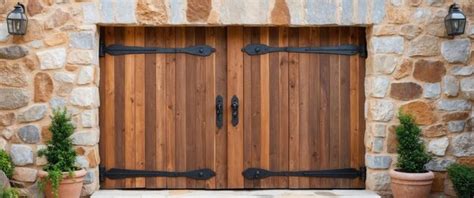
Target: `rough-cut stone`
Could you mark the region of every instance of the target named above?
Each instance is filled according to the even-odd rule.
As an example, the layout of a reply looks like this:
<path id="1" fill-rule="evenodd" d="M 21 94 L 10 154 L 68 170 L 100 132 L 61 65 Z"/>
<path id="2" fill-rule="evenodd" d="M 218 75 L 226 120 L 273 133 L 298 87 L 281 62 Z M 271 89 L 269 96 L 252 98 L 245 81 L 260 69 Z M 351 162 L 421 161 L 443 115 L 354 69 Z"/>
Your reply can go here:
<path id="1" fill-rule="evenodd" d="M 5 189 L 5 188 L 9 188 L 11 187 L 9 179 L 3 171 L 0 171 L 0 188 Z"/>
<path id="2" fill-rule="evenodd" d="M 15 165 L 22 166 L 30 164 L 33 164 L 33 153 L 32 148 L 26 145 L 23 145 L 13 144 L 11 147 L 10 151 L 10 155 L 12 159 L 12 161 Z"/>
<path id="3" fill-rule="evenodd" d="M 112 11 L 115 16 L 115 22 L 123 24 L 134 23 L 136 22 L 136 17 L 135 13 L 136 9 L 136 2 L 133 0 L 129 0 L 127 1 L 115 1 L 115 7 L 114 11 Z M 104 0 L 100 1 L 103 2 L 103 1 Z"/>
<path id="4" fill-rule="evenodd" d="M 13 175 L 13 179 L 18 181 L 27 182 L 32 182 L 36 181 L 37 175 L 37 170 L 32 168 L 22 167 L 15 167 Z"/>
<path id="5" fill-rule="evenodd" d="M 98 88 L 96 87 L 77 87 L 72 90 L 70 98 L 70 103 L 74 105 L 85 107 L 94 108 L 99 106 L 99 95 Z"/>
<path id="6" fill-rule="evenodd" d="M 391 156 L 385 155 L 380 155 L 366 154 L 365 157 L 366 166 L 369 168 L 374 169 L 387 169 L 390 167 L 392 160 Z"/>
<path id="7" fill-rule="evenodd" d="M 374 100 L 369 102 L 369 114 L 373 121 L 389 121 L 393 118 L 394 112 L 394 106 L 392 102 L 387 100 Z"/>
<path id="8" fill-rule="evenodd" d="M 405 60 L 404 60 L 402 64 L 399 65 L 393 74 L 393 77 L 398 80 L 404 78 L 408 76 L 412 73 L 413 69 L 413 61 L 407 59 Z"/>
<path id="9" fill-rule="evenodd" d="M 37 155 L 35 162 L 36 165 L 38 166 L 42 166 L 47 164 L 47 160 L 46 156 L 41 156 L 41 157 Z M 37 145 L 36 152 L 37 154 L 40 150 L 45 149 L 48 147 L 45 145 Z"/>
<path id="10" fill-rule="evenodd" d="M 48 18 L 49 19 L 45 20 L 44 28 L 46 29 L 50 29 L 58 27 L 63 25 L 68 21 L 71 19 L 70 14 L 67 12 L 65 12 L 60 9 L 56 9 Z"/>
<path id="11" fill-rule="evenodd" d="M 54 80 L 63 83 L 74 83 L 76 78 L 76 75 L 74 73 L 66 72 L 56 72 L 54 75 Z"/>
<path id="12" fill-rule="evenodd" d="M 373 152 L 378 153 L 382 152 L 383 151 L 384 143 L 384 138 L 376 137 L 375 137 L 373 141 L 372 150 Z"/>
<path id="13" fill-rule="evenodd" d="M 441 53 L 445 60 L 446 59 L 448 62 L 453 63 L 466 63 L 470 55 L 471 43 L 469 39 L 458 39 L 456 40 L 447 40 L 441 43 Z"/>
<path id="14" fill-rule="evenodd" d="M 438 101 L 437 106 L 438 109 L 444 111 L 464 111 L 471 110 L 471 106 L 470 102 L 465 100 L 459 99 L 447 100 L 443 99 L 443 100 Z"/>
<path id="15" fill-rule="evenodd" d="M 13 124 L 15 120 L 15 114 L 11 112 L 9 113 L 1 113 L 0 116 L 0 127 L 2 127 L 9 126 Z"/>
<path id="16" fill-rule="evenodd" d="M 450 71 L 450 72 L 452 75 L 461 76 L 469 76 L 473 74 L 474 72 L 474 66 L 453 66 Z"/>
<path id="17" fill-rule="evenodd" d="M 387 141 L 386 146 L 387 144 L 387 152 L 390 153 L 396 153 L 397 151 L 398 141 L 396 137 L 396 133 L 395 128 L 397 127 L 393 125 L 389 127 L 388 128 Z"/>
<path id="18" fill-rule="evenodd" d="M 447 167 L 455 162 L 453 159 L 434 158 L 425 165 L 425 167 L 427 170 L 436 171 L 446 171 L 446 169 Z"/>
<path id="19" fill-rule="evenodd" d="M 442 116 L 442 120 L 446 122 L 452 121 L 455 120 L 464 120 L 468 118 L 470 114 L 469 112 L 455 112 L 453 113 L 448 113 Z"/>
<path id="20" fill-rule="evenodd" d="M 212 2 L 208 0 L 207 1 L 195 0 L 188 0 L 187 3 L 187 8 L 186 12 L 187 20 L 190 22 L 205 22 L 209 16 L 212 8 Z M 275 2 L 278 3 L 278 0 Z"/>
<path id="21" fill-rule="evenodd" d="M 92 64 L 93 60 L 93 55 L 91 51 L 83 50 L 72 50 L 68 55 L 67 59 L 67 63 L 71 64 L 84 65 L 88 65 Z"/>
<path id="22" fill-rule="evenodd" d="M 386 125 L 384 124 L 377 123 L 372 125 L 372 132 L 374 137 L 385 137 L 386 135 L 385 131 L 386 129 Z"/>
<path id="23" fill-rule="evenodd" d="M 400 64 L 400 58 L 396 56 L 392 55 L 388 55 L 376 54 L 375 56 L 374 54 L 373 64 L 374 70 L 376 73 L 387 74 L 391 74 L 394 70 L 396 67 L 396 66 Z"/>
<path id="24" fill-rule="evenodd" d="M 43 142 L 47 142 L 47 141 L 51 140 L 52 135 L 50 131 L 49 130 L 49 126 L 43 126 L 41 129 L 41 135 Z"/>
<path id="25" fill-rule="evenodd" d="M 67 102 L 66 101 L 64 98 L 59 97 L 55 97 L 51 99 L 50 102 L 49 102 L 52 109 L 63 108 L 65 107 Z"/>
<path id="26" fill-rule="evenodd" d="M 441 91 L 441 87 L 440 83 L 425 83 L 423 86 L 423 97 L 429 99 L 435 99 L 440 97 Z"/>
<path id="27" fill-rule="evenodd" d="M 398 30 L 398 26 L 392 25 L 378 25 L 373 27 L 373 32 L 371 33 L 375 36 L 386 36 L 395 35 Z M 350 2 L 352 1 L 347 0 Z"/>
<path id="28" fill-rule="evenodd" d="M 392 83 L 391 86 L 390 93 L 390 97 L 394 98 L 394 99 L 406 101 L 408 100 L 412 100 L 420 97 L 423 91 L 422 87 L 416 83 L 412 82 L 404 82 L 402 83 Z"/>
<path id="29" fill-rule="evenodd" d="M 438 124 L 427 127 L 423 131 L 423 136 L 426 137 L 430 138 L 443 136 L 447 134 L 447 129 L 445 125 L 443 124 Z"/>
<path id="30" fill-rule="evenodd" d="M 397 36 L 389 36 L 387 37 L 376 37 L 372 38 L 372 44 L 374 51 L 374 53 L 389 53 L 402 54 L 404 49 L 403 46 L 404 44 L 403 37 Z"/>
<path id="31" fill-rule="evenodd" d="M 67 42 L 68 40 L 68 35 L 66 33 L 62 32 L 54 34 L 49 37 L 47 37 L 44 41 L 44 43 L 48 46 L 55 46 L 63 44 Z"/>
<path id="32" fill-rule="evenodd" d="M 417 23 L 424 23 L 428 21 L 431 17 L 431 10 L 426 8 L 418 8 L 413 12 L 412 10 L 412 13 L 411 20 Z"/>
<path id="33" fill-rule="evenodd" d="M 465 121 L 452 121 L 448 122 L 448 130 L 451 132 L 462 132 L 464 129 L 465 125 Z"/>
<path id="34" fill-rule="evenodd" d="M 58 83 L 56 91 L 56 93 L 58 96 L 65 97 L 69 95 L 73 89 L 74 88 L 74 84 L 72 83 Z"/>
<path id="35" fill-rule="evenodd" d="M 75 160 L 75 164 L 77 167 L 84 168 L 84 169 L 89 167 L 89 163 L 86 157 L 82 156 L 77 156 Z"/>
<path id="36" fill-rule="evenodd" d="M 457 96 L 459 91 L 459 82 L 456 78 L 452 76 L 447 75 L 443 77 L 443 91 L 446 96 Z"/>
<path id="37" fill-rule="evenodd" d="M 10 36 L 8 32 L 7 26 L 6 22 L 4 23 L 0 23 L 0 42 L 4 42 L 8 40 Z"/>
<path id="38" fill-rule="evenodd" d="M 17 59 L 24 57 L 27 55 L 28 55 L 28 50 L 24 47 L 16 45 L 12 45 L 12 46 L 5 47 L 1 47 L 0 50 L 0 59 L 14 60 Z"/>
<path id="39" fill-rule="evenodd" d="M 23 42 L 30 42 L 36 40 L 42 40 L 44 37 L 44 33 L 43 24 L 41 20 L 33 18 L 30 18 L 28 21 L 28 25 L 27 29 L 26 34 L 20 37 L 14 37 L 14 40 L 19 40 Z"/>
<path id="40" fill-rule="evenodd" d="M 40 72 L 35 75 L 34 82 L 34 101 L 37 102 L 47 102 L 51 97 L 54 87 L 53 82 L 49 74 L 42 72 Z"/>
<path id="41" fill-rule="evenodd" d="M 84 3 L 82 6 L 84 23 L 89 24 L 93 24 L 97 23 L 100 19 L 100 17 L 97 11 L 98 11 L 98 9 L 95 3 Z"/>
<path id="42" fill-rule="evenodd" d="M 45 70 L 50 69 L 54 69 L 63 68 L 66 62 L 66 49 L 64 48 L 58 48 L 54 49 L 51 49 L 42 51 L 37 53 L 38 58 L 40 63 L 40 69 Z"/>
<path id="43" fill-rule="evenodd" d="M 27 74 L 23 71 L 23 68 L 19 65 L 21 64 L 15 63 L 11 64 L 5 61 L 0 61 L 0 85 L 3 85 L 11 87 L 23 87 L 27 86 L 27 77 L 26 79 Z"/>
<path id="44" fill-rule="evenodd" d="M 442 138 L 434 139 L 429 142 L 428 147 L 428 151 L 435 155 L 440 156 L 444 156 L 449 143 L 448 137 L 444 137 Z"/>
<path id="45" fill-rule="evenodd" d="M 87 84 L 93 82 L 94 78 L 94 67 L 83 67 L 80 71 L 78 75 L 77 84 L 82 85 Z"/>
<path id="46" fill-rule="evenodd" d="M 30 98 L 28 94 L 24 90 L 20 89 L 12 88 L 0 88 L 0 110 L 10 110 L 17 109 L 23 107 L 27 105 Z"/>
<path id="47" fill-rule="evenodd" d="M 34 16 L 34 15 L 42 13 L 42 12 L 44 8 L 43 4 L 42 6 L 42 1 L 29 1 L 27 5 L 27 9 L 26 9 L 27 11 L 30 16 Z"/>
<path id="48" fill-rule="evenodd" d="M 454 156 L 458 157 L 473 156 L 474 154 L 474 133 L 472 132 L 465 132 L 460 134 L 453 137 L 451 141 L 452 148 L 452 152 Z"/>
<path id="49" fill-rule="evenodd" d="M 385 172 L 379 172 L 373 173 L 369 172 L 369 173 L 367 176 L 367 183 L 366 181 L 367 188 L 372 190 L 379 191 L 385 191 L 390 190 L 390 177 L 388 173 L 389 172 L 383 171 Z"/>
<path id="50" fill-rule="evenodd" d="M 35 144 L 39 142 L 40 138 L 40 130 L 37 126 L 33 125 L 28 125 L 21 127 L 18 131 L 18 135 L 23 142 L 26 143 L 31 144 Z"/>
<path id="51" fill-rule="evenodd" d="M 45 117 L 45 116 L 47 112 L 47 105 L 43 104 L 38 104 L 28 108 L 27 110 L 23 111 L 18 114 L 17 119 L 20 122 L 31 122 L 40 120 Z"/>
<path id="52" fill-rule="evenodd" d="M 474 92 L 474 78 L 472 77 L 470 78 L 465 78 L 461 79 L 460 84 L 460 88 L 462 92 L 468 92 L 466 93 L 473 92 Z"/>
<path id="53" fill-rule="evenodd" d="M 385 96 L 387 92 L 390 80 L 386 77 L 379 76 L 381 77 L 377 77 L 373 78 L 371 85 L 372 87 L 371 96 L 381 98 L 385 97 Z"/>
<path id="54" fill-rule="evenodd" d="M 438 42 L 439 44 L 439 40 L 437 37 L 425 35 L 417 38 L 411 41 L 409 45 L 408 54 L 410 56 L 435 56 L 439 54 L 439 47 Z"/>
<path id="55" fill-rule="evenodd" d="M 71 134 L 72 141 L 74 145 L 87 146 L 92 146 L 98 143 L 99 139 L 99 132 L 95 130 L 90 131 L 76 132 L 72 135 Z"/>
<path id="56" fill-rule="evenodd" d="M 423 60 L 423 59 L 416 62 L 415 61 L 415 66 L 413 74 L 413 77 L 418 80 L 431 83 L 440 82 L 442 78 L 446 73 L 446 69 L 444 66 L 443 62 L 439 61 L 433 61 Z"/>
<path id="57" fill-rule="evenodd" d="M 407 113 L 413 115 L 416 123 L 420 125 L 428 125 L 433 123 L 437 120 L 432 108 L 430 105 L 424 102 L 420 101 L 414 101 L 403 105 L 400 109 L 405 113 Z"/>
<path id="58" fill-rule="evenodd" d="M 0 150 L 6 150 L 7 148 L 8 143 L 6 139 L 5 141 L 5 139 L 0 137 Z"/>
<path id="59" fill-rule="evenodd" d="M 315 9 L 307 9 L 306 17 L 308 21 L 308 22 L 316 24 L 335 24 L 336 22 L 336 13 L 330 10 L 334 10 L 338 8 L 337 7 L 336 2 L 329 1 L 315 0 L 308 0 L 307 2 L 307 6 Z"/>
<path id="60" fill-rule="evenodd" d="M 11 138 L 14 134 L 14 130 L 8 127 L 4 128 L 0 131 L 0 133 L 1 135 L 8 140 L 12 139 Z"/>
<path id="61" fill-rule="evenodd" d="M 95 149 L 91 151 L 87 154 L 87 157 L 89 162 L 89 166 L 92 168 L 93 168 L 97 167 L 100 162 L 100 160 L 99 153 L 97 149 Z"/>
<path id="62" fill-rule="evenodd" d="M 85 32 L 74 32 L 69 34 L 69 43 L 70 47 L 78 49 L 93 49 L 95 45 L 94 40 L 95 42 L 95 36 L 93 32 L 83 31 Z"/>
<path id="63" fill-rule="evenodd" d="M 88 128 L 96 126 L 98 121 L 97 120 L 97 111 L 95 110 L 85 110 L 85 111 L 81 113 L 81 123 L 83 127 Z"/>
<path id="64" fill-rule="evenodd" d="M 422 28 L 419 26 L 411 24 L 408 24 L 401 26 L 400 30 L 400 34 L 406 38 L 406 39 L 410 40 L 416 37 L 422 32 Z"/>
<path id="65" fill-rule="evenodd" d="M 84 179 L 84 184 L 89 184 L 93 183 L 95 178 L 95 175 L 94 171 L 89 170 L 88 172 L 87 170 L 87 172 Z"/>
<path id="66" fill-rule="evenodd" d="M 474 156 L 469 156 L 471 157 L 464 157 L 458 158 L 457 163 L 466 165 L 470 166 L 474 166 Z"/>

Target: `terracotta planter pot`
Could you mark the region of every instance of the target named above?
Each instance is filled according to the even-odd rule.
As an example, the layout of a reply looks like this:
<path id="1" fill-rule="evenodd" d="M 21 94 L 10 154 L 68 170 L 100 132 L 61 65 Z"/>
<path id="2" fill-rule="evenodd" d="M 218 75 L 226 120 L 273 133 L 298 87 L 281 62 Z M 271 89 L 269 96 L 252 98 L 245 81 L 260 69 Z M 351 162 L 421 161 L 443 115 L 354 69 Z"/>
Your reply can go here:
<path id="1" fill-rule="evenodd" d="M 434 177 L 433 172 L 429 171 L 425 173 L 411 173 L 401 172 L 394 170 L 390 170 L 389 174 L 391 177 L 391 187 L 394 198 L 426 198 L 429 196 Z"/>
<path id="2" fill-rule="evenodd" d="M 65 197 L 72 198 L 78 198 L 80 197 L 84 178 L 87 172 L 83 169 L 76 171 L 73 173 L 73 177 L 70 177 L 68 172 L 63 173 L 63 178 L 61 182 L 60 181 L 59 192 L 59 197 L 61 198 Z M 44 187 L 44 193 L 46 198 L 54 198 L 52 190 L 51 183 L 47 182 Z M 49 174 L 41 169 L 39 172 L 38 170 L 38 177 L 42 179 L 46 177 Z"/>

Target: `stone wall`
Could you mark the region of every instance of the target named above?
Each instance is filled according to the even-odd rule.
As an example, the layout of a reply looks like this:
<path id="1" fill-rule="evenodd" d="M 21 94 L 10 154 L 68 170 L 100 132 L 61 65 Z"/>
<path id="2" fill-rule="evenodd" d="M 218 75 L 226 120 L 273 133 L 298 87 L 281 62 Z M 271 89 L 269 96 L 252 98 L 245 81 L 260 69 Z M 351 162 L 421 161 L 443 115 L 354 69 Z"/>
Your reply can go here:
<path id="1" fill-rule="evenodd" d="M 14 7 L 16 0 L 0 0 L 0 148 L 11 152 L 16 167 L 14 178 L 16 185 L 24 188 L 22 193 L 31 193 L 35 190 L 36 172 L 46 161 L 37 157 L 37 152 L 51 136 L 47 129 L 52 108 L 67 106 L 78 129 L 73 137 L 78 155 L 77 163 L 88 170 L 83 193 L 87 195 L 98 189 L 98 141 L 99 137 L 98 116 L 99 97 L 98 92 L 99 73 L 97 25 L 147 25 L 154 26 L 177 25 L 280 25 L 303 26 L 352 25 L 366 26 L 369 54 L 366 66 L 366 126 L 366 164 L 368 168 L 367 188 L 383 194 L 390 194 L 388 170 L 396 164 L 394 127 L 397 123 L 396 114 L 399 108 L 414 114 L 417 122 L 421 125 L 427 148 L 435 157 L 427 166 L 437 173 L 433 193 L 454 195 L 445 171 L 447 165 L 456 161 L 474 164 L 474 118 L 472 106 L 474 99 L 474 60 L 473 56 L 474 26 L 474 3 L 470 0 L 457 0 L 468 17 L 467 33 L 454 39 L 446 38 L 443 20 L 453 0 L 225 0 L 17 0 L 26 5 L 29 19 L 28 32 L 25 36 L 10 36 L 7 32 L 5 22 L 6 15 Z"/>

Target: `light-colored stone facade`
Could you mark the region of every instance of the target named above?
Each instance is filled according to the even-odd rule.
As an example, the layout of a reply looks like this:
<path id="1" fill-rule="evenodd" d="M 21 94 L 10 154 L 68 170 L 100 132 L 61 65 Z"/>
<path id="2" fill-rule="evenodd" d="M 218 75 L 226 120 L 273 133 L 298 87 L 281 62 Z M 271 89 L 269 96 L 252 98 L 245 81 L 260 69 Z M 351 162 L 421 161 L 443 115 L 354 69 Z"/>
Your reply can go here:
<path id="1" fill-rule="evenodd" d="M 98 88 L 99 76 L 98 49 L 98 25 L 162 26 L 177 25 L 245 25 L 266 26 L 270 25 L 317 26 L 357 25 L 367 27 L 367 38 L 369 55 L 366 66 L 366 164 L 368 168 L 366 187 L 382 194 L 390 194 L 388 168 L 394 168 L 396 161 L 396 140 L 394 136 L 394 127 L 397 123 L 396 114 L 399 108 L 414 114 L 422 129 L 427 148 L 435 157 L 427 167 L 437 172 L 433 192 L 440 194 L 454 195 L 445 170 L 446 166 L 456 161 L 474 164 L 474 113 L 472 108 L 474 99 L 474 2 L 470 0 L 457 0 L 468 17 L 466 33 L 453 39 L 446 36 L 443 20 L 454 0 L 139 0 L 19 0 L 26 5 L 29 19 L 28 32 L 25 36 L 11 36 L 6 31 L 5 17 L 18 0 L 4 0 L 0 1 L 0 148 L 10 151 L 16 167 L 14 178 L 16 185 L 25 188 L 24 193 L 32 193 L 33 187 L 26 188 L 36 181 L 36 170 L 45 164 L 45 159 L 37 157 L 37 150 L 43 147 L 50 135 L 47 129 L 52 108 L 67 106 L 78 129 L 73 138 L 79 155 L 76 163 L 89 171 L 83 191 L 84 196 L 98 189 L 98 165 L 100 161 L 98 156 L 99 126 L 98 119 L 99 95 Z"/>

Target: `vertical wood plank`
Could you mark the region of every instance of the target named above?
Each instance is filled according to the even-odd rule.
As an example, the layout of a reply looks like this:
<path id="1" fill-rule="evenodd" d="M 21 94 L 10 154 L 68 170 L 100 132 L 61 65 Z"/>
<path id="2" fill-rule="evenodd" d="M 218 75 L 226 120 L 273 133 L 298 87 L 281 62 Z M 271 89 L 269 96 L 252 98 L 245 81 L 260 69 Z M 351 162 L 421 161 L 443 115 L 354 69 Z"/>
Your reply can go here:
<path id="1" fill-rule="evenodd" d="M 357 140 L 358 145 L 359 163 L 359 167 L 365 166 L 365 162 L 364 161 L 365 157 L 364 135 L 365 131 L 365 127 L 364 106 L 365 98 L 364 89 L 365 91 L 364 82 L 366 72 L 365 67 L 365 58 L 358 56 L 359 60 L 359 65 L 358 63 L 359 71 L 358 80 L 359 88 L 358 92 L 359 96 L 359 104 L 358 102 L 359 108 L 359 115 L 358 113 L 359 118 L 359 122 L 358 141 Z M 363 45 L 364 46 L 366 45 L 364 29 L 362 28 L 358 28 L 359 45 Z M 358 180 L 358 187 L 361 188 L 365 186 L 365 182 L 361 180 Z"/>
<path id="2" fill-rule="evenodd" d="M 279 81 L 279 96 L 280 100 L 279 107 L 280 105 L 279 119 L 279 145 L 281 145 L 279 148 L 278 162 L 280 170 L 287 171 L 289 170 L 289 131 L 289 105 L 288 107 L 289 100 L 288 91 L 289 93 L 288 82 L 289 78 L 288 63 L 288 53 L 278 53 L 279 57 L 278 64 L 280 72 Z M 281 27 L 278 29 L 279 33 L 279 46 L 288 46 L 288 28 L 285 27 Z M 278 182 L 278 188 L 288 188 L 288 177 L 282 177 Z"/>
<path id="3" fill-rule="evenodd" d="M 135 114 L 134 118 L 136 135 L 135 144 L 136 150 L 136 154 L 135 168 L 139 170 L 145 169 L 145 130 L 145 55 L 141 54 L 135 56 L 135 61 L 134 65 L 135 69 Z M 135 46 L 145 46 L 145 28 L 141 27 L 135 29 Z M 135 187 L 142 188 L 146 186 L 145 178 L 137 178 Z"/>
<path id="4" fill-rule="evenodd" d="M 227 33 L 227 44 L 228 48 L 227 52 L 228 62 L 227 74 L 228 84 L 228 90 L 227 99 L 230 100 L 234 94 L 239 98 L 241 104 L 245 103 L 243 95 L 243 62 L 242 53 L 240 50 L 243 45 L 243 39 L 242 35 L 243 31 L 242 27 L 229 27 Z M 228 118 L 228 136 L 227 140 L 228 146 L 228 170 L 227 174 L 229 179 L 228 184 L 228 188 L 239 188 L 243 187 L 244 181 L 241 172 L 243 169 L 243 122 L 236 126 L 232 126 Z M 239 111 L 239 120 L 242 122 L 243 113 Z M 225 112 L 231 112 L 230 105 L 228 105 Z"/>
<path id="5" fill-rule="evenodd" d="M 156 120 L 155 129 L 156 137 L 155 141 L 156 145 L 155 149 L 156 155 L 156 159 L 155 170 L 165 170 L 166 168 L 166 137 L 165 121 L 166 115 L 166 88 L 165 90 L 166 84 L 165 78 L 166 66 L 166 54 L 156 54 L 155 74 L 156 84 L 155 91 L 156 89 L 156 99 L 155 97 L 156 105 L 155 116 Z M 156 47 L 163 47 L 166 45 L 165 40 L 165 32 L 167 28 L 157 28 L 155 36 L 156 42 Z M 161 188 L 166 187 L 166 177 L 156 177 L 156 187 Z"/>
<path id="6" fill-rule="evenodd" d="M 340 81 L 339 79 L 340 87 L 340 106 L 339 110 L 340 118 L 340 126 L 341 128 L 339 137 L 339 145 L 340 149 L 339 158 L 341 168 L 347 167 L 351 167 L 350 162 L 350 152 L 352 152 L 350 149 L 350 117 L 351 113 L 350 104 L 350 69 L 353 68 L 350 64 L 350 56 L 340 56 L 339 62 L 340 68 Z M 339 34 L 339 45 L 350 43 L 350 31 L 349 27 L 345 27 L 340 29 Z M 350 186 L 350 179 L 342 179 L 340 186 Z"/>
<path id="7" fill-rule="evenodd" d="M 166 130 L 166 170 L 169 171 L 176 171 L 176 152 L 175 148 L 176 144 L 176 128 L 175 124 L 176 104 L 176 80 L 175 82 L 176 74 L 176 54 L 166 54 L 165 78 L 166 102 L 165 106 L 166 112 L 165 124 Z M 167 28 L 165 32 L 165 39 L 166 47 L 171 48 L 176 48 L 175 28 Z M 176 178 L 167 178 L 167 188 L 174 188 L 176 185 Z"/>
<path id="8" fill-rule="evenodd" d="M 289 53 L 289 62 L 288 66 L 289 74 L 289 134 L 289 171 L 296 171 L 300 170 L 300 140 L 299 136 L 300 132 L 299 121 L 300 121 L 299 116 L 299 89 L 299 53 Z M 299 28 L 289 28 L 289 47 L 297 47 L 299 40 Z M 289 188 L 299 188 L 299 177 L 289 177 Z"/>
<path id="9" fill-rule="evenodd" d="M 186 76 L 186 133 L 185 131 L 187 137 L 186 142 L 186 166 L 187 170 L 192 170 L 197 168 L 197 164 L 196 139 L 196 134 L 199 133 L 196 122 L 196 100 L 198 100 L 197 95 L 195 88 L 197 83 L 196 76 L 198 66 L 196 64 L 197 58 L 191 55 L 185 55 L 186 61 L 186 66 L 185 70 Z M 191 46 L 195 44 L 195 28 L 190 27 L 185 29 L 185 46 Z M 186 179 L 187 188 L 196 188 L 196 181 L 192 179 Z"/>
<path id="10" fill-rule="evenodd" d="M 205 135 L 205 150 L 204 167 L 209 168 L 215 171 L 216 169 L 216 160 L 215 155 L 216 143 L 215 145 L 216 137 L 216 132 L 218 132 L 215 122 L 216 118 L 215 109 L 216 88 L 216 83 L 220 83 L 216 81 L 216 69 L 219 65 L 216 64 L 216 55 L 214 52 L 210 57 L 206 57 L 204 67 L 203 69 L 205 74 L 203 79 L 205 88 L 205 98 L 203 110 L 205 113 L 204 120 L 205 126 L 203 131 Z M 205 44 L 216 47 L 216 28 L 207 28 L 204 30 L 205 36 Z M 210 179 L 205 181 L 205 188 L 216 188 L 216 176 Z M 217 48 L 218 51 L 222 49 Z"/>
<path id="11" fill-rule="evenodd" d="M 125 145 L 125 130 L 124 119 L 125 97 L 124 93 L 125 89 L 123 80 L 114 80 L 115 88 L 115 105 L 114 109 L 115 119 L 115 130 L 116 134 L 115 137 L 116 148 L 114 149 L 115 153 L 115 167 L 121 168 L 125 168 L 125 148 L 121 145 Z M 115 65 L 114 74 L 115 79 L 125 79 L 125 56 L 119 56 L 114 58 L 114 67 Z M 121 27 L 115 29 L 115 43 L 120 44 L 124 44 L 125 34 L 125 28 Z M 125 187 L 125 180 L 120 180 L 116 182 L 116 187 Z"/>
<path id="12" fill-rule="evenodd" d="M 261 161 L 260 167 L 266 169 L 270 169 L 270 106 L 270 92 L 269 94 L 270 86 L 270 75 L 269 54 L 265 54 L 260 56 L 260 80 L 261 84 L 260 89 L 260 96 L 261 101 L 260 106 L 261 120 L 260 131 Z M 260 29 L 260 43 L 268 45 L 269 43 L 269 27 L 264 27 Z M 261 187 L 271 187 L 271 180 L 262 179 L 261 183 Z"/>
<path id="13" fill-rule="evenodd" d="M 186 74 L 186 55 L 182 54 L 177 54 L 176 57 L 176 113 L 175 117 L 176 127 L 176 142 L 175 146 L 176 158 L 175 157 L 176 165 L 176 171 L 186 171 L 187 169 L 186 159 L 187 159 L 187 143 L 186 128 L 187 116 L 186 100 L 187 96 L 186 87 L 186 83 L 187 79 Z M 185 28 L 181 27 L 176 27 L 176 47 L 186 47 L 185 38 Z M 175 188 L 186 188 L 186 178 L 176 178 Z"/>
<path id="14" fill-rule="evenodd" d="M 145 169 L 152 170 L 156 168 L 156 161 L 157 156 L 156 152 L 157 144 L 156 140 L 157 136 L 156 131 L 156 82 L 156 54 L 146 54 L 145 57 L 145 123 L 145 154 L 146 158 Z M 147 27 L 145 30 L 145 39 L 146 41 L 145 46 L 156 46 L 156 29 Z M 158 187 L 156 178 L 146 178 L 146 184 L 147 188 L 154 188 Z"/>
<path id="15" fill-rule="evenodd" d="M 135 141 L 136 134 L 135 133 L 135 127 L 133 118 L 135 117 L 135 69 L 134 65 L 135 61 L 135 55 L 125 55 L 124 60 L 124 104 L 124 111 L 122 112 L 124 117 L 124 154 L 123 152 L 124 157 L 125 169 L 135 169 L 136 152 Z M 135 28 L 131 27 L 124 28 L 124 45 L 134 45 L 135 41 Z M 125 187 L 130 188 L 135 187 L 135 182 L 136 182 L 134 178 L 126 178 L 125 181 Z"/>
<path id="16" fill-rule="evenodd" d="M 252 157 L 254 149 L 252 138 L 253 134 L 252 133 L 253 117 L 252 106 L 256 102 L 252 100 L 252 57 L 244 53 L 243 63 L 244 81 L 243 80 L 244 86 L 244 101 L 247 101 L 243 105 L 243 110 L 244 118 L 243 122 L 244 148 L 244 170 L 255 166 L 252 163 Z M 245 27 L 243 31 L 243 36 L 244 46 L 248 44 L 252 43 L 252 28 Z M 244 188 L 249 188 L 253 187 L 255 181 L 245 180 Z"/>

